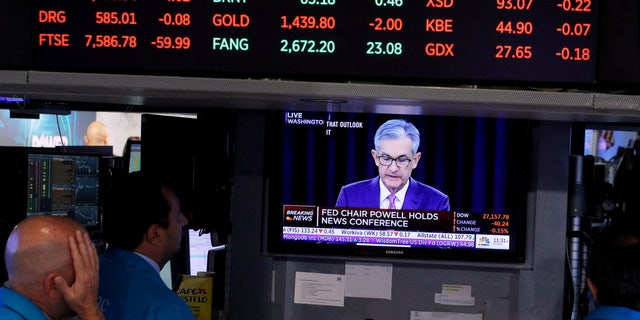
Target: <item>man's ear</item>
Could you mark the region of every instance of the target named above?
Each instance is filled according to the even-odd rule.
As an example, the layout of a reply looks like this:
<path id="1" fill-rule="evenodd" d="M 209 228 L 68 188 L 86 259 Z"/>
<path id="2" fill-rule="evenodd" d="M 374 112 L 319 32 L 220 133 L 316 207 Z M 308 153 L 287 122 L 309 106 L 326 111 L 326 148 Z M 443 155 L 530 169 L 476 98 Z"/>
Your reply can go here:
<path id="1" fill-rule="evenodd" d="M 372 149 L 371 152 L 372 157 L 374 161 L 374 164 L 375 162 L 377 166 L 378 164 L 377 151 L 374 149 Z"/>
<path id="2" fill-rule="evenodd" d="M 60 297 L 61 293 L 58 289 L 54 281 L 55 277 L 61 276 L 57 273 L 49 273 L 45 278 L 43 285 L 45 294 L 51 299 L 56 299 Z"/>
<path id="3" fill-rule="evenodd" d="M 594 301 L 594 302 L 597 306 L 599 303 L 598 291 L 596 286 L 594 284 L 589 277 L 586 278 L 587 284 L 587 285 L 593 297 Z"/>
<path id="4" fill-rule="evenodd" d="M 158 245 L 162 239 L 161 234 L 160 226 L 157 224 L 152 224 L 147 231 L 146 235 L 146 239 L 150 244 L 154 245 Z"/>
<path id="5" fill-rule="evenodd" d="M 421 157 L 421 152 L 417 152 L 414 156 L 412 160 L 412 166 L 414 169 L 416 168 Z"/>

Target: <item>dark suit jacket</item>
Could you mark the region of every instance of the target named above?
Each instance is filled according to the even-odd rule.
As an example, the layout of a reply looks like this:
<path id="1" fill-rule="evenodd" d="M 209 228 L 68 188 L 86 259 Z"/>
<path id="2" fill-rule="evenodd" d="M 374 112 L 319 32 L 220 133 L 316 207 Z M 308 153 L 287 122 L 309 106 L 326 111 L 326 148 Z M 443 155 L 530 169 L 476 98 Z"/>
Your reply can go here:
<path id="1" fill-rule="evenodd" d="M 336 207 L 371 208 L 380 208 L 380 194 L 379 177 L 371 179 L 356 182 L 342 187 L 336 203 Z M 450 211 L 449 199 L 447 195 L 432 187 L 410 178 L 406 195 L 401 209 L 406 210 L 429 210 Z"/>

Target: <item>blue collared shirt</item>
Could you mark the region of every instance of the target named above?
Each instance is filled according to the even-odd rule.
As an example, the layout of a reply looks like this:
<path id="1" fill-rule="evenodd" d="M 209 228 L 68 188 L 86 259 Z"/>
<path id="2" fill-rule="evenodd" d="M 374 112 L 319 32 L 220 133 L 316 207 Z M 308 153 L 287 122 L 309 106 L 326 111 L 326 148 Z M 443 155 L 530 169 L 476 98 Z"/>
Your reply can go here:
<path id="1" fill-rule="evenodd" d="M 622 320 L 620 319 L 629 320 L 640 320 L 640 311 L 633 310 L 625 307 L 615 306 L 601 305 L 596 308 L 587 315 L 584 320 Z"/>
<path id="2" fill-rule="evenodd" d="M 31 320 L 46 320 L 50 319 L 42 310 L 26 297 L 19 293 L 5 286 L 0 287 L 0 319 L 5 320 L 22 320 L 26 319 Z"/>
<path id="3" fill-rule="evenodd" d="M 100 256 L 100 282 L 99 293 L 102 309 L 107 320 L 160 320 L 191 320 L 195 319 L 194 314 L 184 300 L 177 294 L 169 289 L 162 280 L 155 267 L 140 255 L 133 252 L 110 247 Z"/>

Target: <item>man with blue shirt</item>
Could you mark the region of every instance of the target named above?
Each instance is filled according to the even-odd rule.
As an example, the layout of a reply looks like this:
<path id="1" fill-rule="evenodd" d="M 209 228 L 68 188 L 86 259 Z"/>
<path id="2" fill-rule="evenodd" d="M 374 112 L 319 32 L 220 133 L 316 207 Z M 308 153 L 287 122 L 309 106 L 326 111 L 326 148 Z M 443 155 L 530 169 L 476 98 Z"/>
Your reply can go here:
<path id="1" fill-rule="evenodd" d="M 102 309 L 107 319 L 121 320 L 166 319 L 177 320 L 194 319 L 194 314 L 182 298 L 166 286 L 159 273 L 163 266 L 179 251 L 183 228 L 188 221 L 181 211 L 179 199 L 174 191 L 167 185 L 139 171 L 129 174 L 120 181 L 116 182 L 109 192 L 104 206 L 103 221 L 103 231 L 107 248 L 100 258 L 100 279 L 101 283 L 99 294 Z"/>
<path id="2" fill-rule="evenodd" d="M 69 218 L 50 216 L 33 216 L 25 219 L 16 226 L 8 237 L 4 257 L 9 280 L 0 289 L 0 320 L 56 320 L 74 316 L 82 320 L 98 320 L 105 319 L 98 305 L 98 254 L 85 229 L 77 222 Z"/>
<path id="3" fill-rule="evenodd" d="M 640 235 L 637 231 L 637 223 L 621 222 L 617 225 L 606 229 L 597 239 L 591 248 L 587 263 L 587 283 L 596 306 L 587 316 L 584 320 L 616 320 L 620 319 L 631 320 L 640 320 Z"/>
<path id="4" fill-rule="evenodd" d="M 376 132 L 374 139 L 374 148 L 370 152 L 380 174 L 375 178 L 356 182 L 342 187 L 336 202 L 336 207 L 369 208 L 416 210 L 435 210 L 450 211 L 449 199 L 447 195 L 436 189 L 411 178 L 412 170 L 416 168 L 421 157 L 421 153 L 417 151 L 420 143 L 420 133 L 414 125 L 404 120 L 398 119 L 392 119 L 381 125 Z"/>

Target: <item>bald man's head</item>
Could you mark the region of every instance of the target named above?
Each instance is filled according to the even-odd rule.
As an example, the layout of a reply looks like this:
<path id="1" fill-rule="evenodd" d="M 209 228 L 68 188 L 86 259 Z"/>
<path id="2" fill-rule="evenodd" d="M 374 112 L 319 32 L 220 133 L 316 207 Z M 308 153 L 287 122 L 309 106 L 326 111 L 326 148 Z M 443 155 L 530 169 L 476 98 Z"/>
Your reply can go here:
<path id="1" fill-rule="evenodd" d="M 50 216 L 32 216 L 17 224 L 8 237 L 4 256 L 9 278 L 7 287 L 23 296 L 34 304 L 51 319 L 56 320 L 65 319 L 76 314 L 79 319 L 104 319 L 98 305 L 98 258 L 97 253 L 85 229 L 77 222 L 69 218 Z M 17 309 L 23 309 L 22 302 Z"/>
<path id="2" fill-rule="evenodd" d="M 68 242 L 68 238 L 75 235 L 76 230 L 84 230 L 82 226 L 72 219 L 52 216 L 34 216 L 26 219 L 19 223 L 10 234 L 5 249 L 5 260 L 10 286 L 18 291 L 32 291 L 34 285 L 41 283 L 46 276 L 51 273 L 57 273 L 70 283 L 75 281 Z"/>
<path id="3" fill-rule="evenodd" d="M 109 141 L 108 140 L 108 131 L 107 126 L 103 123 L 99 121 L 94 121 L 89 124 L 86 134 L 84 137 L 84 141 L 86 145 L 93 146 L 104 145 L 108 145 Z"/>

